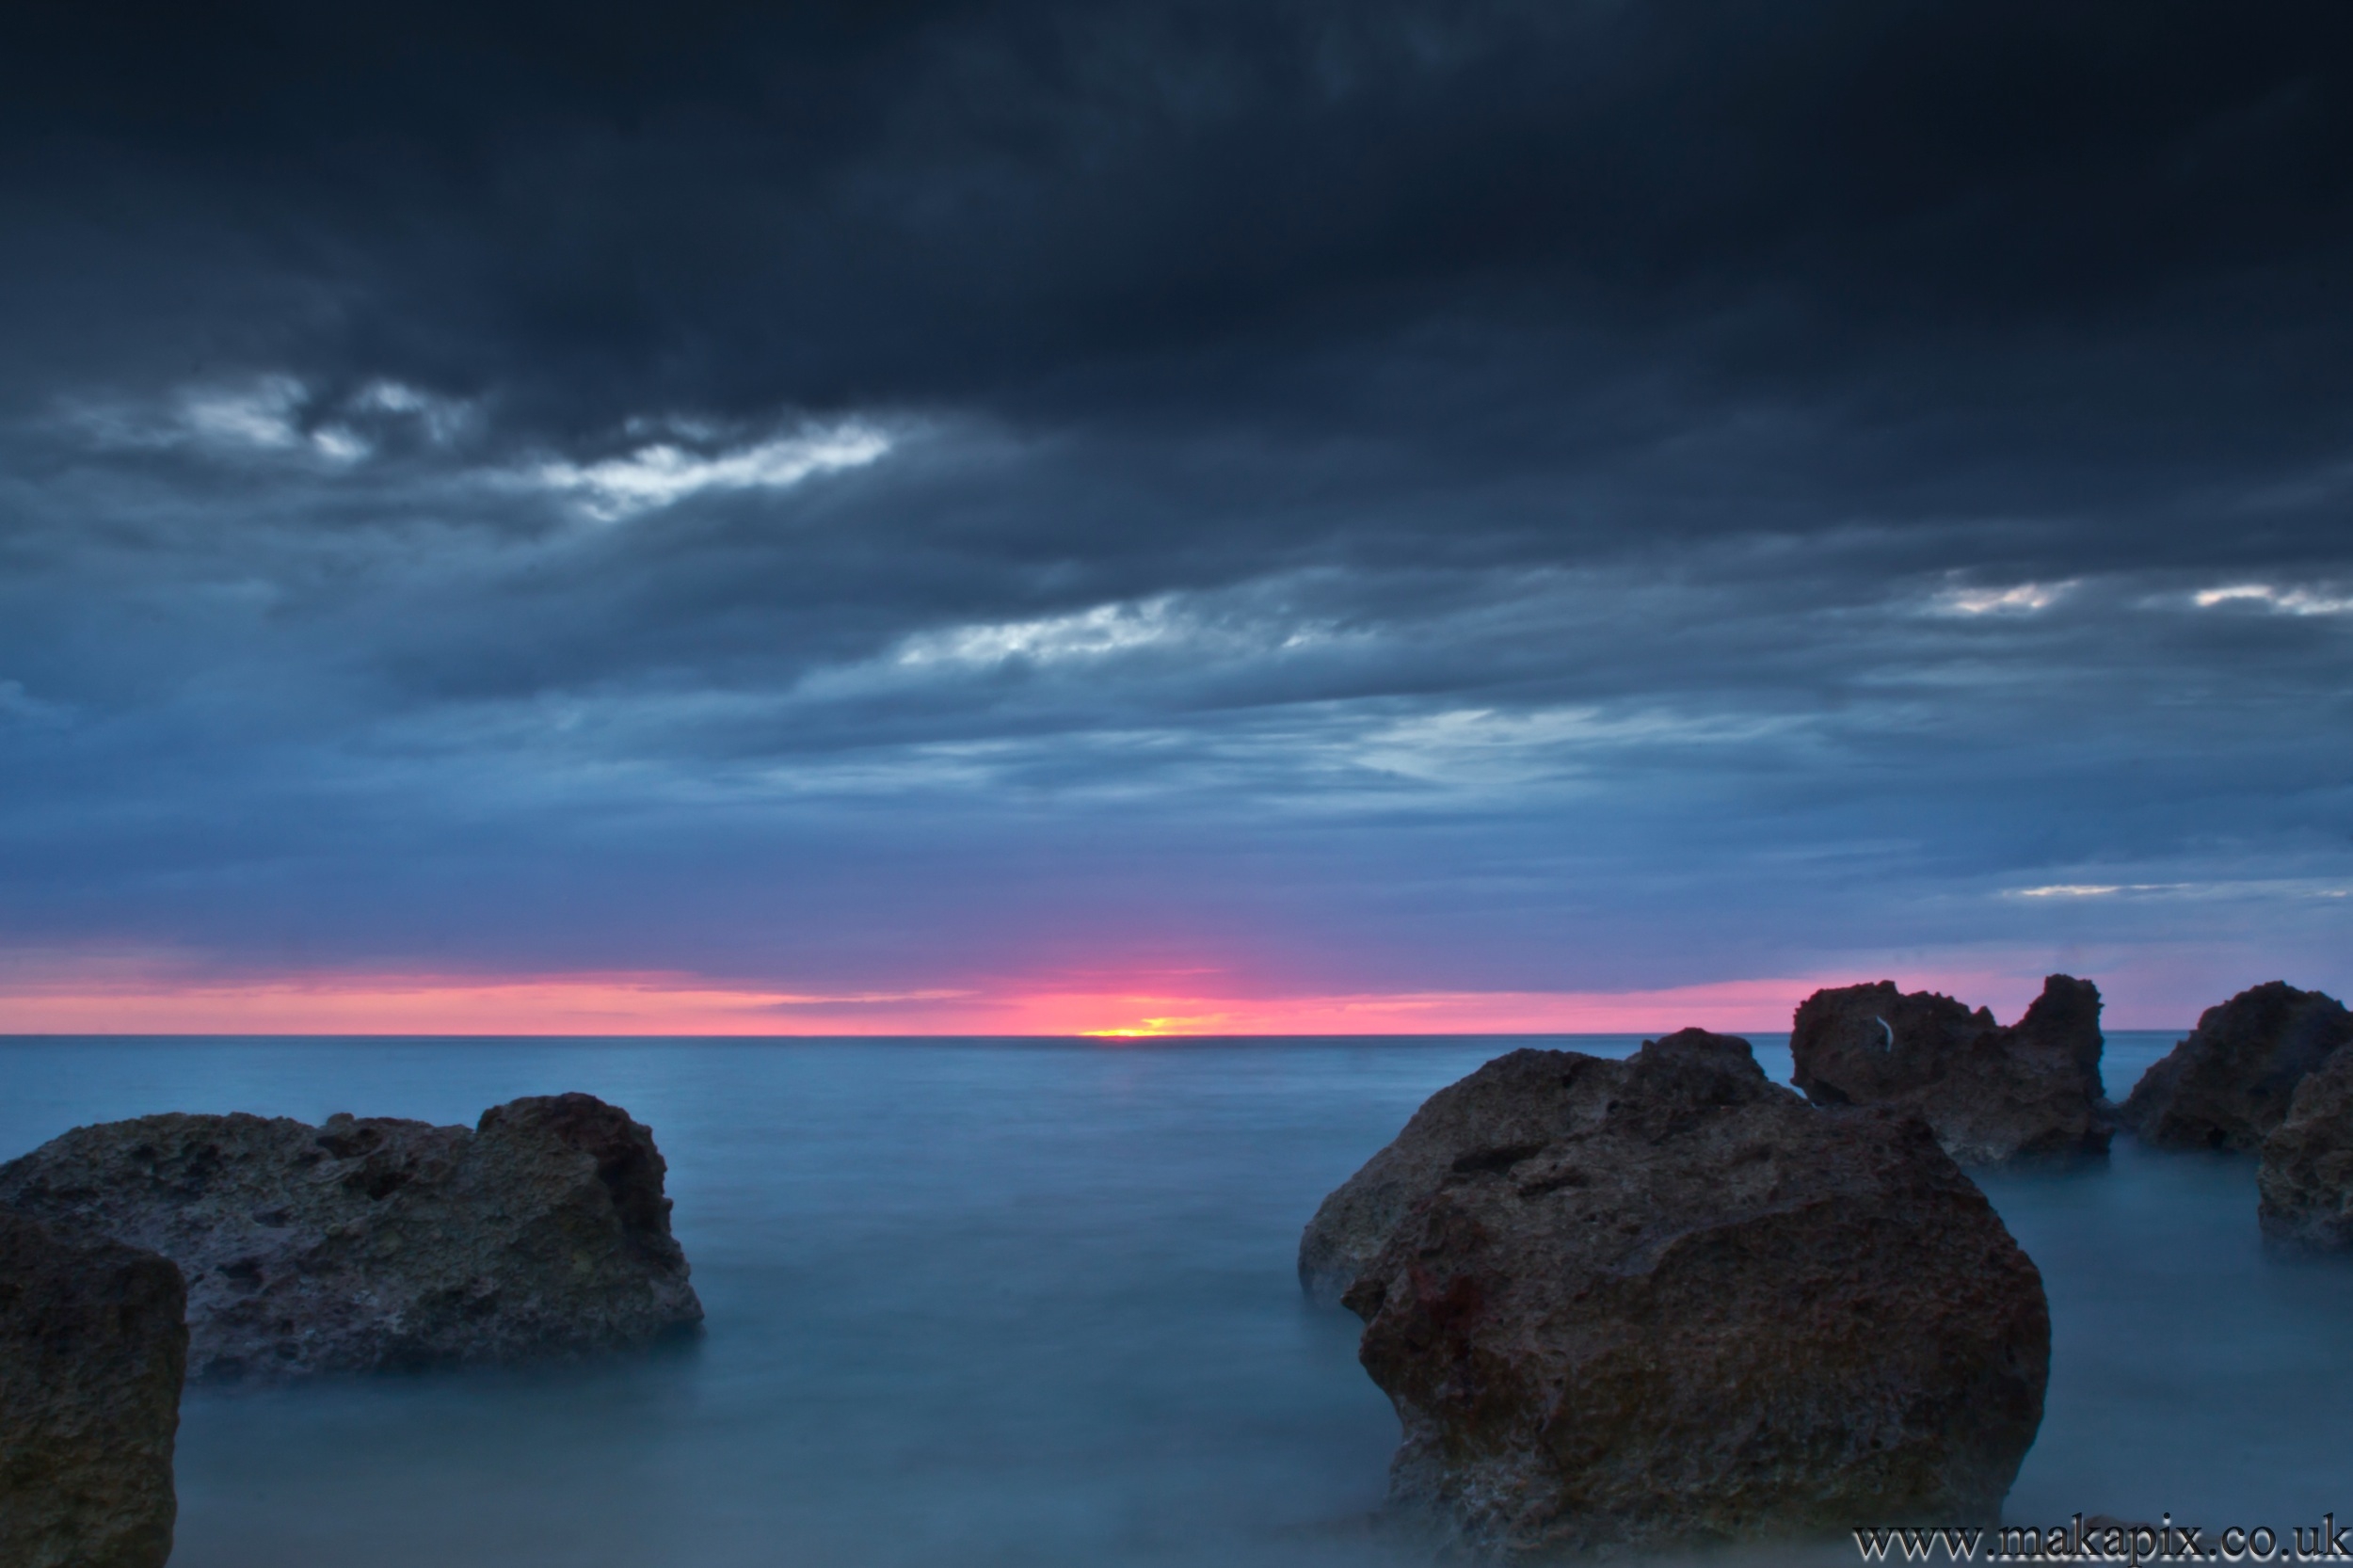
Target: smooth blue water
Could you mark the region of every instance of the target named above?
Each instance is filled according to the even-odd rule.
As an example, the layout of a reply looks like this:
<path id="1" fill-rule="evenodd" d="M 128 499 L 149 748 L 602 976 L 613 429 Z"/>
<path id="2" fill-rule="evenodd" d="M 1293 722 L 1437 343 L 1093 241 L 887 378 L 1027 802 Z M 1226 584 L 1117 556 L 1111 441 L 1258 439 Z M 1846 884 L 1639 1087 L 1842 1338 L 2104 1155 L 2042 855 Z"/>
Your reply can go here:
<path id="1" fill-rule="evenodd" d="M 338 1110 L 458 1122 L 516 1095 L 585 1089 L 650 1123 L 670 1163 L 676 1224 L 710 1316 L 700 1345 L 588 1370 L 381 1379 L 270 1392 L 192 1392 L 181 1432 L 179 1568 L 290 1565 L 835 1565 L 1389 1564 L 1428 1559 L 1367 1521 L 1379 1500 L 1395 1418 L 1353 1361 L 1354 1320 L 1303 1304 L 1291 1272 L 1298 1230 L 1320 1198 L 1386 1141 L 1424 1096 L 1516 1041 L 1468 1039 L 1245 1043 L 25 1041 L 0 1043 L 0 1159 L 78 1124 L 168 1109 L 323 1116 Z M 2353 1508 L 2353 1456 L 2339 1415 L 2353 1380 L 2353 1266 L 2281 1264 L 2260 1249 L 2249 1160 L 2120 1151 L 2109 1169 L 1984 1182 L 2047 1280 L 2057 1326 L 2050 1408 L 2009 1512 L 2038 1523 L 2082 1511 L 2282 1526 Z M 2109 1085 L 2120 1093 L 2174 1035 L 2110 1035 Z M 1785 1042 L 1759 1037 L 1768 1071 L 1786 1076 Z M 1611 1036 L 1566 1043 L 1616 1055 L 1638 1042 Z"/>

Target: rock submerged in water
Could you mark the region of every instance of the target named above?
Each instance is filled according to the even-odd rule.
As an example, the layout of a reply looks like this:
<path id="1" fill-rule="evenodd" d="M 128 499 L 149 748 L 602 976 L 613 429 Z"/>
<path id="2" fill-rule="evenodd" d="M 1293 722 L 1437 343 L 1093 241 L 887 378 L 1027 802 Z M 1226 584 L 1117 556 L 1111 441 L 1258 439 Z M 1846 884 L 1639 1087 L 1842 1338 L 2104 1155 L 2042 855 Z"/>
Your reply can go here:
<path id="1" fill-rule="evenodd" d="M 1987 1165 L 2105 1154 L 2112 1135 L 2102 1107 L 2100 995 L 2091 982 L 2053 974 L 2019 1023 L 2000 1027 L 1990 1012 L 1936 993 L 1899 993 L 1891 981 L 1817 991 L 1797 1011 L 1791 1043 L 1796 1085 L 1819 1104 L 1900 1107 L 1918 1112 L 1949 1155 L 1963 1163 Z"/>
<path id="2" fill-rule="evenodd" d="M 172 1460 L 188 1338 L 184 1320 L 185 1294 L 180 1271 L 161 1256 L 104 1240 L 73 1240 L 0 1207 L 0 1562 L 14 1568 L 162 1568 L 171 1550 L 175 1513 Z"/>
<path id="3" fill-rule="evenodd" d="M 0 1168 L 0 1202 L 37 1218 L 161 1253 L 185 1273 L 192 1380 L 285 1379 L 315 1374 L 580 1356 L 648 1340 L 701 1320 L 685 1257 L 670 1232 L 664 1162 L 648 1129 L 617 1109 L 584 1094 L 520 1099 L 485 1112 L 474 1129 L 389 1118 L 330 1117 L 324 1127 L 263 1116 L 164 1114 L 78 1128 Z"/>
<path id="4" fill-rule="evenodd" d="M 2283 1121 L 2264 1142 L 2259 1177 L 2259 1218 L 2265 1238 L 2287 1246 L 2319 1252 L 2353 1252 L 2353 1045 L 2341 1048 L 2297 1085 Z"/>
<path id="5" fill-rule="evenodd" d="M 1359 1358 L 1396 1405 L 1404 1431 L 1390 1480 L 1395 1501 L 1433 1509 L 1478 1547 L 1518 1553 L 1653 1546 L 1849 1528 L 1861 1523 L 1993 1521 L 2041 1422 L 2051 1331 L 2041 1278 L 1986 1201 L 1915 1116 L 1817 1107 L 1766 1080 L 1744 1041 L 1686 1030 L 1621 1063 L 1567 1051 L 1515 1051 L 1432 1099 L 1399 1140 L 1318 1213 L 1325 1278 L 1391 1207 L 1402 1208 L 1343 1299 L 1366 1322 Z M 1504 1109 L 1483 1128 L 1479 1106 Z"/>
<path id="6" fill-rule="evenodd" d="M 2149 1069 L 2121 1108 L 2120 1118 L 2147 1143 L 2172 1148 L 2255 1150 L 2286 1117 L 2299 1083 L 2340 1048 L 2353 1042 L 2353 1017 L 2336 999 L 2275 981 L 2248 989 L 2202 1014 L 2195 1031 Z"/>

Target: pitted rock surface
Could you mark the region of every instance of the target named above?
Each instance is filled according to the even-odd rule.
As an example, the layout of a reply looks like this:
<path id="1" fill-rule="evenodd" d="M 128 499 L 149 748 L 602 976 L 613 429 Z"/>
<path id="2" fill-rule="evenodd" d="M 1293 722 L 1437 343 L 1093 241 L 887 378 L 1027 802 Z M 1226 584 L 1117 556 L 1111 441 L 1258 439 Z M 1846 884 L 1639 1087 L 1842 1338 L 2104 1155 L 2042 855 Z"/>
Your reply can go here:
<path id="1" fill-rule="evenodd" d="M 2195 1031 L 2146 1072 L 2121 1107 L 2121 1119 L 2150 1144 L 2169 1147 L 2254 1150 L 2283 1122 L 2299 1083 L 2343 1047 L 2353 1042 L 2353 1016 L 2333 998 L 2275 981 L 2248 989 L 2202 1014 Z"/>
<path id="2" fill-rule="evenodd" d="M 2340 1048 L 2298 1084 L 2283 1121 L 2264 1142 L 2259 1177 L 2259 1220 L 2269 1240 L 2303 1250 L 2332 1252 L 2353 1251 L 2353 1046 Z"/>
<path id="3" fill-rule="evenodd" d="M 1303 1233 L 1297 1262 L 1304 1290 L 1316 1301 L 1335 1305 L 1412 1207 L 1464 1171 L 1507 1167 L 1557 1134 L 1571 1114 L 1572 1099 L 1563 1083 L 1584 1056 L 1572 1052 L 1524 1048 L 1494 1060 L 1425 1101 L 1397 1137 L 1323 1201 Z"/>
<path id="4" fill-rule="evenodd" d="M 2041 1279 L 1988 1204 L 1918 1118 L 1898 1112 L 1819 1109 L 1765 1080 L 1743 1043 L 1689 1031 L 1617 1063 L 1571 1052 L 1521 1052 L 1481 1072 L 1523 1085 L 1513 1104 L 1526 1110 L 1538 1070 L 1553 1075 L 1543 1135 L 1507 1120 L 1483 1144 L 1458 1127 L 1456 1143 L 1491 1149 L 1413 1203 L 1344 1297 L 1366 1323 L 1359 1357 L 1398 1410 L 1404 1432 L 1390 1476 L 1393 1499 L 1437 1512 L 1476 1547 L 1516 1554 L 1631 1548 L 1841 1530 L 1879 1521 L 1993 1521 L 2041 1422 L 2051 1333 Z"/>
<path id="5" fill-rule="evenodd" d="M 0 1562 L 10 1568 L 162 1568 L 171 1550 L 176 1510 L 172 1463 L 187 1343 L 183 1316 L 185 1295 L 179 1269 L 161 1256 L 101 1239 L 63 1236 L 28 1217 L 0 1207 Z"/>
<path id="6" fill-rule="evenodd" d="M 1791 1043 L 1796 1084 L 1819 1104 L 1895 1107 L 1914 1111 L 1931 1127 L 1946 1152 L 1963 1163 L 1988 1165 L 2105 1154 L 2111 1139 L 2101 1086 L 2100 993 L 2090 982 L 2055 974 L 2017 1025 L 1999 1026 L 1990 1012 L 1934 993 L 1899 993 L 1891 981 L 1818 991 L 1797 1011 Z"/>
<path id="7" fill-rule="evenodd" d="M 686 1260 L 670 1232 L 664 1162 L 647 1128 L 591 1096 L 523 1098 L 485 1112 L 474 1129 L 389 1118 L 330 1117 L 324 1126 L 243 1114 L 166 1114 L 78 1128 L 0 1168 L 0 1202 L 48 1221 L 149 1249 L 175 1261 L 187 1277 L 191 1378 L 275 1380 L 323 1373 L 583 1356 L 652 1339 L 701 1320 Z"/>

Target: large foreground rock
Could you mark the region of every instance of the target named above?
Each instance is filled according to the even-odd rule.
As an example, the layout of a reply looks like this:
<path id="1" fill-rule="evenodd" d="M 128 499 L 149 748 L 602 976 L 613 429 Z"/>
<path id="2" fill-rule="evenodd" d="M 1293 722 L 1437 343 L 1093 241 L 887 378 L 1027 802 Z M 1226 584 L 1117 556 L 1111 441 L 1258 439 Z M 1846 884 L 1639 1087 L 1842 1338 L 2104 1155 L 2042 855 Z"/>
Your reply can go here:
<path id="1" fill-rule="evenodd" d="M 220 1380 L 576 1356 L 644 1341 L 701 1320 L 685 1258 L 670 1232 L 664 1161 L 648 1129 L 603 1101 L 576 1094 L 518 1100 L 485 1112 L 474 1129 L 389 1118 L 330 1117 L 324 1127 L 254 1116 L 166 1114 L 77 1128 L 0 1169 L 0 1204 L 165 1255 L 187 1275 L 191 1377 Z"/>
<path id="2" fill-rule="evenodd" d="M 1478 1546 L 1514 1552 L 1638 1546 L 1845 1529 L 1863 1523 L 1992 1521 L 2039 1427 L 2047 1373 L 2050 1320 L 2040 1277 L 1982 1196 L 1914 1116 L 1819 1109 L 1765 1080 L 1743 1042 L 1685 1031 L 1621 1064 L 1572 1052 L 1521 1051 L 1483 1070 L 1494 1082 L 1550 1076 L 1560 1114 L 1540 1138 L 1512 1125 L 1405 1214 L 1344 1298 L 1366 1321 L 1360 1358 L 1398 1408 L 1404 1432 L 1390 1478 L 1395 1499 L 1437 1510 Z"/>
<path id="3" fill-rule="evenodd" d="M 1915 1112 L 1929 1125 L 1946 1152 L 1966 1164 L 1995 1164 L 2105 1153 L 2110 1140 L 2100 1074 L 2102 1046 L 2099 990 L 2088 981 L 2054 974 L 2017 1025 L 2001 1027 L 1989 1012 L 1934 993 L 1899 993 L 1891 981 L 1817 991 L 1797 1011 L 1791 1043 L 1796 1084 L 1818 1104 L 1899 1107 Z"/>
<path id="4" fill-rule="evenodd" d="M 0 1208 L 0 1563 L 9 1568 L 160 1568 L 170 1553 L 175 1515 L 172 1460 L 187 1344 L 181 1272 L 164 1257 L 102 1240 L 68 1240 L 27 1217 Z"/>
<path id="5" fill-rule="evenodd" d="M 2341 1048 L 2353 1041 L 2353 1016 L 2333 998 L 2274 982 L 2249 988 L 2202 1014 L 2195 1031 L 2149 1069 L 2122 1105 L 2121 1118 L 2148 1143 L 2168 1147 L 2255 1150 L 2285 1118 L 2299 1083 Z"/>
<path id="6" fill-rule="evenodd" d="M 2297 1086 L 2285 1117 L 2263 1143 L 2259 1178 L 2261 1224 L 2267 1238 L 2288 1245 L 2316 1251 L 2353 1251 L 2353 1047 L 2341 1048 Z"/>

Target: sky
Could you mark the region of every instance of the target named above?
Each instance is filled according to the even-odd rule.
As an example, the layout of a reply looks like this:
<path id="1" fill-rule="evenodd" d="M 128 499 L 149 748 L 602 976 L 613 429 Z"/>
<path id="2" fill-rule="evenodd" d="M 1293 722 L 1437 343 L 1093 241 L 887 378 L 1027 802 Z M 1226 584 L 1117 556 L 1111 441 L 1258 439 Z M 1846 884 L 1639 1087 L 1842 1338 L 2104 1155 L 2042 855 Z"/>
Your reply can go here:
<path id="1" fill-rule="evenodd" d="M 1128 4 L 138 6 L 27 0 L 0 25 L 0 1032 L 973 1033 L 1779 1029 L 1814 986 L 1888 978 L 2016 1014 L 2053 969 L 2097 980 L 2113 1027 L 2173 1028 L 2250 983 L 2353 986 L 2353 8 L 2160 0 Z"/>

